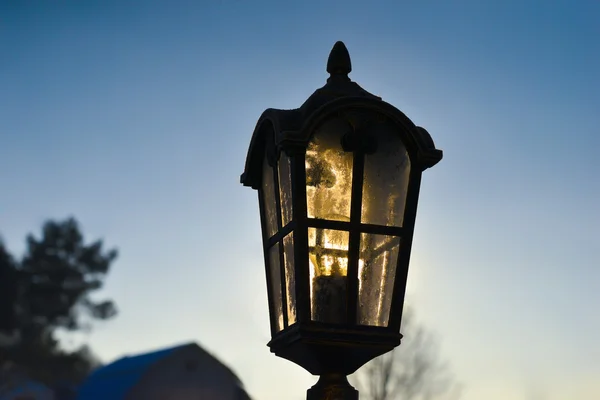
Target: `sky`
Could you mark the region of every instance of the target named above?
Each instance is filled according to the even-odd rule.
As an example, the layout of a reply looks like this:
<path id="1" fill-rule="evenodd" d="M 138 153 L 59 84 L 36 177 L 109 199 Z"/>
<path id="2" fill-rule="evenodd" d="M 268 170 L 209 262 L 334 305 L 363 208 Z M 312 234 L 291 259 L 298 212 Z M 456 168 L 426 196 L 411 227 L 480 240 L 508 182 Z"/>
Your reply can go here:
<path id="1" fill-rule="evenodd" d="M 325 82 L 327 54 L 338 39 L 346 43 L 353 61 L 352 80 L 395 106 L 430 132 L 445 159 L 424 173 L 408 282 L 408 300 L 419 321 L 438 336 L 442 354 L 463 387 L 462 399 L 563 400 L 600 398 L 600 232 L 600 156 L 600 3 L 593 1 L 296 1 L 68 1 L 1 1 L 0 9 L 0 232 L 11 252 L 22 253 L 26 233 L 39 231 L 44 220 L 77 217 L 88 240 L 101 238 L 121 252 L 98 298 L 113 298 L 121 311 L 115 320 L 95 324 L 93 331 L 65 340 L 65 346 L 87 341 L 105 363 L 121 356 L 195 340 L 233 368 L 254 399 L 300 399 L 317 379 L 296 365 L 272 355 L 266 345 L 270 337 L 257 194 L 239 183 L 251 134 L 262 111 L 267 108 L 294 109 Z"/>

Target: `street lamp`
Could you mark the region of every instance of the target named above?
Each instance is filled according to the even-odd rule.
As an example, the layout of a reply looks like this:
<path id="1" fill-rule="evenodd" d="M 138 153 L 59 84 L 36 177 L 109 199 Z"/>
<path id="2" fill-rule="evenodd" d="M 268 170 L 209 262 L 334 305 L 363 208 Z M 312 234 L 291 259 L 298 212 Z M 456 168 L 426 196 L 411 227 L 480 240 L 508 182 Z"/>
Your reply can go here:
<path id="1" fill-rule="evenodd" d="M 326 69 L 330 75 L 325 86 L 315 91 L 300 108 L 292 110 L 266 109 L 259 119 L 251 140 L 241 183 L 258 191 L 266 272 L 272 339 L 268 344 L 272 352 L 301 366 L 321 379 L 308 392 L 308 399 L 358 399 L 358 393 L 345 378 L 367 362 L 399 345 L 402 336 L 399 332 L 422 171 L 441 161 L 442 151 L 435 148 L 432 138 L 425 129 L 417 126 L 400 111 L 350 80 L 351 64 L 347 49 L 342 42 L 336 42 L 330 54 Z"/>

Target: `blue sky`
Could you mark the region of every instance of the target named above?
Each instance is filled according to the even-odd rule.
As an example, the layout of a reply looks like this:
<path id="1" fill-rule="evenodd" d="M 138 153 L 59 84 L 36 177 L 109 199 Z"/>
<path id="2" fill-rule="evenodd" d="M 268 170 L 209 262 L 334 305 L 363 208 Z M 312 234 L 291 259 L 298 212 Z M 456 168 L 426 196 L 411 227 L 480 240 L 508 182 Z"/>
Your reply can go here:
<path id="1" fill-rule="evenodd" d="M 351 77 L 366 89 L 398 107 L 416 123 L 427 128 L 444 154 L 443 162 L 424 174 L 408 290 L 419 320 L 439 335 L 443 354 L 464 386 L 463 399 L 590 399 L 600 397 L 600 313 L 600 233 L 600 157 L 596 156 L 600 143 L 600 3 L 593 1 L 488 1 L 358 2 L 128 1 L 0 1 L 0 231 L 11 251 L 22 252 L 25 233 L 38 230 L 44 219 L 76 216 L 90 239 L 101 237 L 121 251 L 101 296 L 113 297 L 122 312 L 114 321 L 97 324 L 94 331 L 75 340 L 88 340 L 103 360 L 194 339 L 233 367 L 256 399 L 299 399 L 316 380 L 302 369 L 268 353 L 269 331 L 256 193 L 238 184 L 255 121 L 266 107 L 296 108 L 326 80 L 325 63 L 334 41 L 344 40 L 354 61 Z"/>

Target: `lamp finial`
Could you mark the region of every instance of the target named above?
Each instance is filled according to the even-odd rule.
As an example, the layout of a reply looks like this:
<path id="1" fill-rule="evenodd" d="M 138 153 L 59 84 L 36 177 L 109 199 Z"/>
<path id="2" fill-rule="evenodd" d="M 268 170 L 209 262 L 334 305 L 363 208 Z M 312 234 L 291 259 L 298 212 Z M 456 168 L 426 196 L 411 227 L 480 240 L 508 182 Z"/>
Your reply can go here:
<path id="1" fill-rule="evenodd" d="M 327 72 L 331 75 L 343 75 L 347 76 L 352 70 L 350 56 L 348 51 L 345 45 L 342 41 L 337 41 L 333 47 L 330 53 L 327 64 Z"/>

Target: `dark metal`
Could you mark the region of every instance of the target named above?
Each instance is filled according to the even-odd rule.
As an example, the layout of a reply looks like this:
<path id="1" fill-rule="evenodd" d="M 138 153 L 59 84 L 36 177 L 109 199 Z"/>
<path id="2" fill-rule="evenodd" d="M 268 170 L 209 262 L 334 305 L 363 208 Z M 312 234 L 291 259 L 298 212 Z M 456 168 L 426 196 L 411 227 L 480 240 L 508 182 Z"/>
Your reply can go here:
<path id="1" fill-rule="evenodd" d="M 343 42 L 339 41 L 335 43 L 335 44 L 330 53 L 327 64 L 327 72 L 331 74 L 348 75 L 352 69 L 351 65 L 351 61 L 349 53 L 346 47 Z"/>
<path id="2" fill-rule="evenodd" d="M 325 85 L 316 91 L 297 109 L 289 110 L 267 109 L 259 118 L 251 140 L 241 183 L 261 191 L 263 162 L 265 155 L 274 169 L 278 231 L 269 237 L 263 232 L 263 240 L 271 321 L 272 340 L 268 344 L 272 352 L 301 366 L 311 373 L 322 376 L 318 383 L 308 391 L 308 400 L 326 399 L 358 400 L 358 393 L 348 383 L 346 378 L 367 362 L 399 345 L 402 336 L 399 332 L 422 172 L 441 161 L 442 155 L 425 129 L 417 126 L 398 109 L 362 88 L 348 77 L 352 67 L 347 48 L 342 42 L 337 42 L 332 49 L 327 64 L 327 71 L 330 75 Z M 329 119 L 341 119 L 342 123 L 333 129 L 344 129 L 347 122 L 347 132 L 341 131 L 341 150 L 353 153 L 353 170 L 349 221 L 343 221 L 308 218 L 307 211 L 306 149 L 315 132 Z M 361 218 L 365 155 L 378 152 L 377 124 L 391 125 L 406 148 L 410 161 L 410 172 L 402 226 L 387 226 L 362 223 Z M 349 232 L 348 250 L 318 247 L 323 254 L 337 257 L 348 256 L 345 296 L 346 312 L 339 307 L 344 318 L 322 319 L 328 323 L 311 320 L 311 284 L 309 272 L 309 249 L 308 228 L 329 229 Z M 386 326 L 362 326 L 357 321 L 360 244 L 362 233 L 385 235 L 395 239 L 369 251 L 372 256 L 388 251 L 393 244 L 400 240 L 390 314 Z M 282 227 L 278 160 L 282 151 L 290 158 L 293 214 L 291 222 Z M 269 248 L 278 245 L 279 252 L 284 320 L 284 329 L 277 332 L 275 302 L 269 268 Z M 283 239 L 292 232 L 294 249 L 294 277 L 286 277 Z M 286 278 L 294 280 L 296 322 L 290 325 L 288 319 Z M 261 193 L 259 197 L 262 229 L 266 233 L 266 223 L 264 197 Z"/>
<path id="3" fill-rule="evenodd" d="M 267 249 L 271 247 L 281 240 L 291 232 L 293 231 L 296 225 L 295 221 L 292 221 L 284 227 L 281 228 L 276 234 L 269 238 L 265 240 L 266 246 Z"/>
<path id="4" fill-rule="evenodd" d="M 353 387 L 349 383 L 346 376 L 341 374 L 326 374 L 321 376 L 316 384 L 307 391 L 307 400 L 359 400 L 358 391 Z"/>
<path id="5" fill-rule="evenodd" d="M 402 335 L 385 327 L 369 326 L 355 326 L 319 323 L 314 321 L 309 324 L 295 324 L 275 335 L 268 345 L 277 356 L 287 359 L 301 366 L 314 375 L 322 375 L 326 373 L 338 373 L 346 375 L 350 375 L 367 362 L 374 358 L 387 352 L 399 345 Z"/>
<path id="6" fill-rule="evenodd" d="M 390 309 L 390 315 L 389 326 L 396 327 L 400 327 L 403 310 L 404 301 L 412 243 L 415 222 L 417 209 L 421 178 L 421 174 L 416 171 L 411 170 L 406 202 L 409 207 L 407 205 L 404 216 L 404 225 L 408 233 L 401 238 L 398 260 L 397 259 L 396 279 L 394 283 L 394 295 Z"/>
<path id="7" fill-rule="evenodd" d="M 406 228 L 394 226 L 385 226 L 361 223 L 359 223 L 357 229 L 362 233 L 368 233 L 385 235 L 398 236 L 402 235 Z M 308 218 L 307 222 L 309 227 L 312 227 L 324 229 L 330 229 L 348 231 L 356 226 L 346 221 L 340 221 L 328 220 L 312 218 Z"/>
<path id="8" fill-rule="evenodd" d="M 358 273 L 360 250 L 360 244 L 361 234 L 360 230 L 362 202 L 362 196 L 365 153 L 358 148 L 354 153 L 352 177 L 351 198 L 350 223 L 351 225 L 349 237 L 348 263 L 347 282 L 347 290 L 348 294 L 347 301 L 347 324 L 357 324 L 358 288 Z"/>
<path id="9" fill-rule="evenodd" d="M 265 274 L 266 276 L 267 293 L 269 308 L 269 313 L 271 328 L 271 334 L 272 336 L 276 334 L 276 318 L 275 307 L 273 295 L 272 290 L 272 286 L 270 268 L 270 262 L 268 253 L 268 249 L 264 249 Z M 263 234 L 267 231 L 266 225 L 267 225 L 264 207 L 263 194 L 262 189 L 258 190 L 259 206 L 260 213 L 261 227 Z M 262 241 L 266 241 L 265 237 Z"/>

